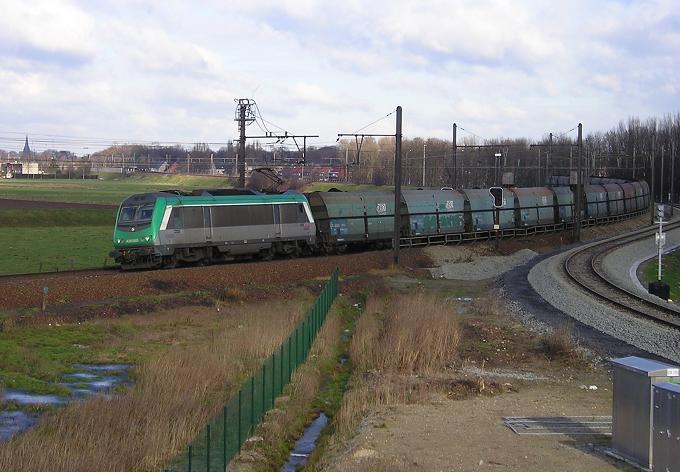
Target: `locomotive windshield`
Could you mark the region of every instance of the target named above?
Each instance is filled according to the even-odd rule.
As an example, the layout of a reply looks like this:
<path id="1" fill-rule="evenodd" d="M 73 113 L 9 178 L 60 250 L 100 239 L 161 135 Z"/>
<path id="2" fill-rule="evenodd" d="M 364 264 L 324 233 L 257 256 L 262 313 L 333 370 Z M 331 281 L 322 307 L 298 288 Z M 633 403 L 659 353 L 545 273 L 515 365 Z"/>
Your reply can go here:
<path id="1" fill-rule="evenodd" d="M 153 205 L 140 205 L 138 206 L 125 206 L 121 208 L 118 218 L 118 227 L 127 229 L 129 227 L 144 228 L 150 224 L 153 213 Z"/>

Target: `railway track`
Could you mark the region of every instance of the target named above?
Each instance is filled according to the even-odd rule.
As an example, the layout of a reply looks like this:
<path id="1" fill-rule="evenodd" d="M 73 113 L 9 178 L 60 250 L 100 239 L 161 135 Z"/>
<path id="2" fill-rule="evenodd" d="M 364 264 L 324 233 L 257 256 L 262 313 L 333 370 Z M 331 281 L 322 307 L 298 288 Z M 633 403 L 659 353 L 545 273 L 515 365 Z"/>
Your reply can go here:
<path id="1" fill-rule="evenodd" d="M 651 295 L 649 298 L 632 292 L 611 281 L 603 268 L 602 262 L 604 257 L 611 252 L 626 245 L 652 236 L 655 232 L 656 228 L 647 228 L 629 234 L 621 238 L 588 245 L 572 253 L 564 262 L 564 269 L 570 280 L 591 294 L 620 308 L 644 318 L 652 319 L 662 324 L 673 327 L 679 328 L 679 311 L 663 300 L 655 301 Z M 679 221 L 664 225 L 665 230 L 677 230 L 679 226 Z"/>

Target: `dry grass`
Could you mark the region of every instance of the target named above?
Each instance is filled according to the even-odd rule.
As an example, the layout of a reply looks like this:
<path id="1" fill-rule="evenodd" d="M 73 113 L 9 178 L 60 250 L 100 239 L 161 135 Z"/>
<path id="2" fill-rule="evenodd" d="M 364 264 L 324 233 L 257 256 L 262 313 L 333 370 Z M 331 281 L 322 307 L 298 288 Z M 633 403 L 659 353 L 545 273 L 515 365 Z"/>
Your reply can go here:
<path id="1" fill-rule="evenodd" d="M 543 350 L 549 359 L 570 358 L 575 356 L 577 352 L 577 343 L 572 334 L 573 332 L 573 328 L 571 324 L 563 324 L 542 337 L 541 344 Z"/>
<path id="2" fill-rule="evenodd" d="M 340 408 L 333 420 L 336 433 L 342 438 L 348 438 L 371 407 L 378 405 L 388 405 L 422 400 L 436 390 L 446 389 L 447 382 L 439 376 L 455 358 L 460 335 L 459 325 L 449 305 L 436 298 L 423 295 L 418 295 L 410 297 L 401 296 L 389 301 L 373 298 L 369 300 L 365 311 L 358 321 L 352 341 L 350 352 L 355 372 Z"/>
<path id="3" fill-rule="evenodd" d="M 56 471 L 145 470 L 161 468 L 189 442 L 203 425 L 214 415 L 242 379 L 283 340 L 302 316 L 303 308 L 293 302 L 263 305 L 244 305 L 235 310 L 226 309 L 216 316 L 215 325 L 209 336 L 188 346 L 177 345 L 163 352 L 138 368 L 139 382 L 130 393 L 110 399 L 94 398 L 72 405 L 46 416 L 37 427 L 22 435 L 0 445 L 0 470 Z"/>

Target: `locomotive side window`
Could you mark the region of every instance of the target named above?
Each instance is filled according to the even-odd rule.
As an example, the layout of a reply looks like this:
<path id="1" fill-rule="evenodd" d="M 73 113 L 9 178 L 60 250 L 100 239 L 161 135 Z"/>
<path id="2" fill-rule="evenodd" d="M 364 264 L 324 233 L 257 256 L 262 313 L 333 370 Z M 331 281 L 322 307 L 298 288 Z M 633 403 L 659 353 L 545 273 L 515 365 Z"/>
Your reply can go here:
<path id="1" fill-rule="evenodd" d="M 183 215 L 183 207 L 173 207 L 169 219 L 168 224 L 166 228 L 169 229 L 180 229 L 184 228 Z"/>
<path id="2" fill-rule="evenodd" d="M 184 228 L 190 229 L 191 228 L 203 228 L 203 211 L 202 207 L 184 207 L 183 210 Z"/>
<path id="3" fill-rule="evenodd" d="M 297 223 L 297 212 L 295 204 L 283 204 L 279 206 L 281 219 L 281 224 L 288 224 Z"/>
<path id="4" fill-rule="evenodd" d="M 273 205 L 234 205 L 232 206 L 212 206 L 213 226 L 216 227 L 242 226 L 263 225 L 274 224 Z"/>
<path id="5" fill-rule="evenodd" d="M 308 223 L 308 219 L 303 204 L 282 204 L 278 207 L 280 208 L 281 222 L 282 224 L 303 223 Z"/>

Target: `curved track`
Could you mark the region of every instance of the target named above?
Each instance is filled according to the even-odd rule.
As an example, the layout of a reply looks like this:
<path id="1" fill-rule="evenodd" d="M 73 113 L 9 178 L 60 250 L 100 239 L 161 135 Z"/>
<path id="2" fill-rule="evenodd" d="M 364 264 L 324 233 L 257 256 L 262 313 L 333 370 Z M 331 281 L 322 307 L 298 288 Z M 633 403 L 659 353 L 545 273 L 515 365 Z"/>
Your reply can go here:
<path id="1" fill-rule="evenodd" d="M 609 279 L 602 267 L 602 259 L 608 253 L 627 244 L 650 237 L 655 233 L 656 228 L 647 228 L 629 234 L 621 238 L 588 245 L 576 251 L 565 260 L 564 269 L 571 280 L 586 291 L 623 309 L 639 316 L 655 320 L 665 325 L 679 328 L 679 311 L 662 300 L 658 302 L 651 297 L 647 298 L 621 287 Z M 679 229 L 679 222 L 666 224 L 665 230 Z"/>

